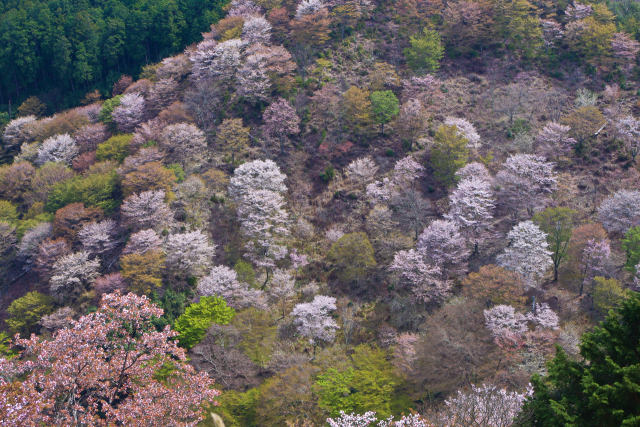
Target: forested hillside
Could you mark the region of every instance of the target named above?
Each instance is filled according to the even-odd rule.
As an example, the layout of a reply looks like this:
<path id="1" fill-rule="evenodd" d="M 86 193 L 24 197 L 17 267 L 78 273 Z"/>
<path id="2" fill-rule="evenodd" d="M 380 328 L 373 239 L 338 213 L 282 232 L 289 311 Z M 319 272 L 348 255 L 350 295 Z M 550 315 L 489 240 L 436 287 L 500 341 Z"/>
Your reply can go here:
<path id="1" fill-rule="evenodd" d="M 51 2 L 4 2 L 2 8 L 2 97 L 57 92 L 60 99 L 84 99 L 75 109 L 52 108 L 34 96 L 25 100 L 1 129 L 0 212 L 0 425 L 412 426 L 634 426 L 639 419 L 640 273 L 640 176 L 637 159 L 640 146 L 640 9 L 635 2 L 574 2 L 535 0 L 372 1 L 368 0 L 234 0 L 229 3 L 167 1 Z"/>
<path id="2" fill-rule="evenodd" d="M 8 0 L 0 3 L 0 104 L 6 112 L 12 103 L 13 109 L 30 96 L 36 96 L 46 103 L 49 110 L 55 112 L 63 105 L 77 104 L 92 87 L 105 93 L 122 74 L 138 74 L 142 66 L 180 51 L 185 46 L 198 40 L 209 25 L 221 17 L 225 0 L 114 0 L 106 1 L 84 0 Z"/>

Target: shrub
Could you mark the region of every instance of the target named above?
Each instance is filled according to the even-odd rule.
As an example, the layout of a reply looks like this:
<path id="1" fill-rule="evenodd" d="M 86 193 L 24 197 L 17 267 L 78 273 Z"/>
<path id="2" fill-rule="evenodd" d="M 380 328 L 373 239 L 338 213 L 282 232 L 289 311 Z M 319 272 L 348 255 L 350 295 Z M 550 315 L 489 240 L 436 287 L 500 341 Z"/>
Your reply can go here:
<path id="1" fill-rule="evenodd" d="M 186 348 L 190 348 L 201 341 L 212 324 L 228 324 L 233 318 L 235 314 L 235 310 L 227 305 L 224 299 L 217 297 L 201 297 L 199 302 L 192 304 L 186 308 L 184 313 L 176 321 L 174 329 L 180 333 L 179 337 L 180 345 Z"/>
<path id="2" fill-rule="evenodd" d="M 7 310 L 9 316 L 6 322 L 13 333 L 20 333 L 23 337 L 27 337 L 31 332 L 36 332 L 38 323 L 43 316 L 53 312 L 53 308 L 52 299 L 48 296 L 35 291 L 28 293 L 12 302 Z"/>
<path id="3" fill-rule="evenodd" d="M 88 206 L 100 208 L 108 214 L 114 211 L 119 204 L 119 180 L 116 172 L 113 170 L 110 172 L 89 174 L 85 176 L 77 176 L 59 183 L 55 185 L 49 195 L 46 207 L 46 211 L 53 212 L 71 203 L 81 202 Z"/>
<path id="4" fill-rule="evenodd" d="M 96 160 L 100 161 L 113 160 L 119 163 L 123 161 L 130 153 L 130 145 L 134 135 L 128 134 L 122 134 L 113 136 L 102 143 L 98 145 L 96 152 Z"/>

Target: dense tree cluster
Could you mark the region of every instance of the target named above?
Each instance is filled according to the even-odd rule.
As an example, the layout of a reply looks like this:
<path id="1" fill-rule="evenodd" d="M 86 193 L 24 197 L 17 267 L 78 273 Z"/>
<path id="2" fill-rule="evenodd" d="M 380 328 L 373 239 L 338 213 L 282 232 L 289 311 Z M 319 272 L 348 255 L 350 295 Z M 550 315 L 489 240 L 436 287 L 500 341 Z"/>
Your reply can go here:
<path id="1" fill-rule="evenodd" d="M 625 2 L 552 3 L 535 0 L 450 2 L 341 0 L 190 2 L 168 0 L 160 2 L 10 2 L 0 7 L 4 57 L 0 62 L 0 99 L 12 99 L 11 116 L 0 112 L 0 312 L 0 417 L 13 425 L 192 425 L 265 426 L 411 426 L 608 425 L 633 424 L 637 357 L 634 323 L 640 280 L 640 209 L 638 68 L 640 7 Z M 64 112 L 56 100 L 79 97 L 82 105 Z"/>

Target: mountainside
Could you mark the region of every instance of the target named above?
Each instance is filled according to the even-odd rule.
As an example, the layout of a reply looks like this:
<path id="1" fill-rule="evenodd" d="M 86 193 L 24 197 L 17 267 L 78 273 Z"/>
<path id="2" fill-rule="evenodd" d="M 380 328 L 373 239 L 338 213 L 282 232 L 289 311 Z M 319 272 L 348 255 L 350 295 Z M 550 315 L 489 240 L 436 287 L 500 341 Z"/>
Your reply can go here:
<path id="1" fill-rule="evenodd" d="M 0 91 L 4 99 L 59 91 L 53 98 L 28 97 L 2 129 L 0 189 L 0 417 L 10 425 L 81 425 L 374 426 L 620 425 L 637 421 L 638 317 L 640 313 L 640 176 L 636 159 L 640 145 L 639 7 L 633 2 L 591 3 L 514 0 L 432 1 L 304 0 L 300 2 L 235 0 L 225 7 L 222 2 L 5 2 L 0 9 L 2 36 Z M 52 99 L 78 100 L 88 90 L 82 105 L 47 116 Z M 91 89 L 115 81 L 109 99 Z M 36 14 L 39 32 L 24 35 Z M 128 76 L 144 63 L 139 79 Z M 21 39 L 32 48 L 16 49 Z"/>

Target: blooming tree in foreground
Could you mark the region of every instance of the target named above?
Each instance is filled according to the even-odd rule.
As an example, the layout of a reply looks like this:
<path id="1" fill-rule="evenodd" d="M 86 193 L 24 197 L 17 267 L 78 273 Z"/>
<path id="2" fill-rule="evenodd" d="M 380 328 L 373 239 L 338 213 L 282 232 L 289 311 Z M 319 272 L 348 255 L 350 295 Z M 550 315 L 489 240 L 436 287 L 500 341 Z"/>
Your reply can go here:
<path id="1" fill-rule="evenodd" d="M 168 327 L 158 333 L 151 319 L 162 315 L 163 311 L 150 303 L 146 296 L 105 294 L 98 310 L 77 320 L 56 332 L 51 340 L 45 340 L 32 335 L 30 339 L 17 339 L 17 346 L 24 349 L 18 357 L 10 360 L 0 359 L 0 418 L 8 425 L 194 425 L 203 418 L 199 405 L 204 402 L 212 402 L 219 393 L 213 386 L 213 381 L 204 373 L 198 373 L 187 363 L 185 353 L 172 338 L 177 335 Z M 19 379 L 11 373 L 20 374 Z"/>

